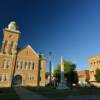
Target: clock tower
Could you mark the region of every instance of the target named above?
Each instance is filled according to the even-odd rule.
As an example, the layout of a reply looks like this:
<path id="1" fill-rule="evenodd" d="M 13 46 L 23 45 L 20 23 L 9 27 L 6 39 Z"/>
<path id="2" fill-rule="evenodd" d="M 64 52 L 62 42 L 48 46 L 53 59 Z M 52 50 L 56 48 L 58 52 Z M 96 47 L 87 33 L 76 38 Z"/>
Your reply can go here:
<path id="1" fill-rule="evenodd" d="M 6 29 L 5 27 L 3 31 L 4 31 L 4 38 L 3 38 L 1 51 L 3 54 L 7 54 L 14 55 L 17 53 L 17 49 L 18 41 L 20 36 L 20 32 L 17 28 L 16 22 L 12 21 L 11 21 Z"/>

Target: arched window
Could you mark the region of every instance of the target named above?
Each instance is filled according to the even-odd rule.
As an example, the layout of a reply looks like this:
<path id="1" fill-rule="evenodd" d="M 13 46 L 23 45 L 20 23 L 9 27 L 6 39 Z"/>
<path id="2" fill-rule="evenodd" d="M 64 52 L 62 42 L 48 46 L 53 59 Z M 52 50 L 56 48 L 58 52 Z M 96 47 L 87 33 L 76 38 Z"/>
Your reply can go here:
<path id="1" fill-rule="evenodd" d="M 31 68 L 31 62 L 29 62 L 28 70 L 29 69 Z"/>
<path id="2" fill-rule="evenodd" d="M 25 70 L 27 66 L 27 62 L 25 60 L 25 64 L 24 68 Z"/>

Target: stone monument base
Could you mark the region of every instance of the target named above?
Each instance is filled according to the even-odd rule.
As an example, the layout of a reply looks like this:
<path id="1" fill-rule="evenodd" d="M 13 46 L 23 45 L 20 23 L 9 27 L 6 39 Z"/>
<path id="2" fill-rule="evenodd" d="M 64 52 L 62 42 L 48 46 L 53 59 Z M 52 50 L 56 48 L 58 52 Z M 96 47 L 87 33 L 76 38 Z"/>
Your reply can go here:
<path id="1" fill-rule="evenodd" d="M 62 82 L 60 83 L 59 83 L 58 87 L 55 89 L 63 89 L 61 90 L 65 89 L 69 89 L 70 88 L 66 86 L 66 82 Z"/>

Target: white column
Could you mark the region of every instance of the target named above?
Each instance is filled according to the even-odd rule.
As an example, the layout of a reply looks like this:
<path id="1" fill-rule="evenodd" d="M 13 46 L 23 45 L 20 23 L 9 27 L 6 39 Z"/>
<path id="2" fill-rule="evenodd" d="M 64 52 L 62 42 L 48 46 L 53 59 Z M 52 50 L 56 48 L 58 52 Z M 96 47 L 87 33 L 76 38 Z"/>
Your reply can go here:
<path id="1" fill-rule="evenodd" d="M 52 65 L 52 75 L 54 73 L 53 66 L 53 62 Z"/>
<path id="2" fill-rule="evenodd" d="M 63 57 L 61 55 L 61 80 L 57 88 L 58 89 L 68 89 L 70 88 L 66 86 L 66 81 L 64 79 L 64 66 Z"/>

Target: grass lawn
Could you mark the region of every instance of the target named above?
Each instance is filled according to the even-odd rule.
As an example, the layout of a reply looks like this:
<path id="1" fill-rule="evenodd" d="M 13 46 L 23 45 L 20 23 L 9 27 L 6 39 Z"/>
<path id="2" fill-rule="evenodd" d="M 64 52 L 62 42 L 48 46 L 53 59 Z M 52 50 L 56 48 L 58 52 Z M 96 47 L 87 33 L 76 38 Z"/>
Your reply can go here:
<path id="1" fill-rule="evenodd" d="M 16 94 L 13 88 L 0 88 L 0 100 L 20 100 L 18 96 Z"/>
<path id="2" fill-rule="evenodd" d="M 38 94 L 49 97 L 57 97 L 70 96 L 74 96 L 87 95 L 100 95 L 100 89 L 85 89 L 87 88 L 83 89 L 85 88 L 80 89 L 76 88 L 71 90 L 59 90 L 48 87 L 41 87 L 37 89 L 36 87 L 32 88 L 33 87 L 28 87 L 26 88 L 32 91 L 37 93 Z"/>

